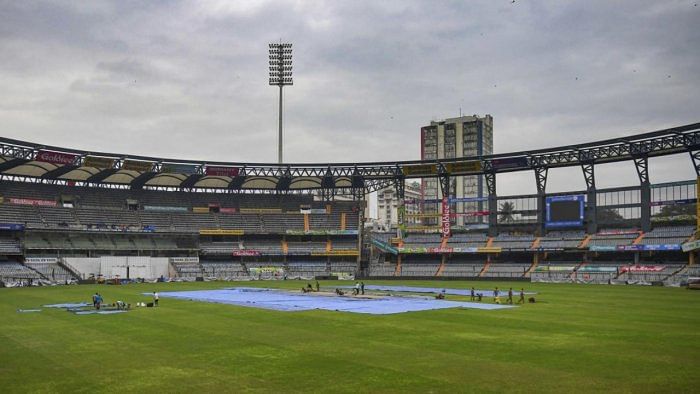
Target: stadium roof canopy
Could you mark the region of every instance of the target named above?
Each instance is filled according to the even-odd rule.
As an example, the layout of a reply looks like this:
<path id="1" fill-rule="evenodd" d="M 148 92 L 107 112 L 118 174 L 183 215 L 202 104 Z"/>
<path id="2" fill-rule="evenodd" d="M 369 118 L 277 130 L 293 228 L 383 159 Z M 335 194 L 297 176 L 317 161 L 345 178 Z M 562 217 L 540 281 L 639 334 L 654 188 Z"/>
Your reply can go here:
<path id="1" fill-rule="evenodd" d="M 220 162 L 163 158 L 79 150 L 45 145 L 0 137 L 0 174 L 4 177 L 32 178 L 47 181 L 87 184 L 101 184 L 127 188 L 158 188 L 187 190 L 200 189 L 217 189 L 235 191 L 257 191 L 288 192 L 307 190 L 336 190 L 340 189 L 366 192 L 381 188 L 407 178 L 429 178 L 468 175 L 493 175 L 497 173 L 600 164 L 689 152 L 696 169 L 700 175 L 700 122 L 667 129 L 624 137 L 573 145 L 476 157 L 436 160 L 357 163 L 271 164 L 263 163 Z"/>

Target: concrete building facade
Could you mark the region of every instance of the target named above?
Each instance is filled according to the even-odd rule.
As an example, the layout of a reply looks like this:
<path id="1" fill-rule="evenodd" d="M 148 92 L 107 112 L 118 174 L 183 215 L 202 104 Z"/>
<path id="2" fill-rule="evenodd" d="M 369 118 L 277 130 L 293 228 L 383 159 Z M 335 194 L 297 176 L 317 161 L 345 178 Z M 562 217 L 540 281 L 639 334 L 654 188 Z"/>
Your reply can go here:
<path id="1" fill-rule="evenodd" d="M 493 117 L 488 114 L 482 117 L 476 115 L 445 119 L 438 121 L 431 121 L 430 125 L 422 127 L 420 132 L 421 144 L 421 160 L 473 157 L 493 154 Z M 478 197 L 483 198 L 488 195 L 483 176 L 459 176 L 452 178 L 450 196 L 455 198 Z M 437 199 L 442 197 L 438 179 L 425 179 L 422 185 L 422 196 L 424 200 Z M 451 208 L 452 212 L 465 213 L 487 210 L 487 201 L 476 201 L 474 202 L 463 202 L 452 204 Z M 457 216 L 454 221 L 455 225 L 460 226 L 473 223 L 484 223 L 487 219 L 481 216 Z M 438 203 L 424 204 L 424 210 L 426 214 L 441 212 Z M 424 223 L 431 225 L 439 223 L 439 218 L 425 219 Z"/>

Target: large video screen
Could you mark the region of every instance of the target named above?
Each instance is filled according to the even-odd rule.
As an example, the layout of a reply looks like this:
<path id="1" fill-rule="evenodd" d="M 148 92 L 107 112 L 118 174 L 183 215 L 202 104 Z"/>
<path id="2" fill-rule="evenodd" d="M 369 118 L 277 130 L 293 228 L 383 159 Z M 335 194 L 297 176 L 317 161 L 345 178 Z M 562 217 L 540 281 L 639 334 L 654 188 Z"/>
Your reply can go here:
<path id="1" fill-rule="evenodd" d="M 546 198 L 546 227 L 578 227 L 583 225 L 584 215 L 584 203 L 585 199 L 583 195 L 574 195 L 570 196 L 555 196 Z"/>

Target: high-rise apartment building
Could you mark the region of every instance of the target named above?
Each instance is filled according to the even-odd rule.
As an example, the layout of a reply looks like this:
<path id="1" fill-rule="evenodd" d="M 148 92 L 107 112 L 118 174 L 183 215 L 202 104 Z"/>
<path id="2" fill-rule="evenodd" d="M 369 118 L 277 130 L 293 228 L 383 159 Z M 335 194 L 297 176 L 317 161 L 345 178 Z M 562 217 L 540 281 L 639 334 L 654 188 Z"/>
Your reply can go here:
<path id="1" fill-rule="evenodd" d="M 398 224 L 398 213 L 399 201 L 398 196 L 394 187 L 392 186 L 382 189 L 377 192 L 377 214 L 379 222 L 387 228 L 396 227 Z M 410 202 L 404 205 L 407 216 L 404 220 L 405 225 L 419 224 L 420 220 L 415 217 L 409 216 L 420 213 L 420 207 L 418 203 L 410 203 L 414 201 L 422 200 L 420 184 L 415 182 L 405 184 L 404 193 L 404 199 Z"/>
<path id="2" fill-rule="evenodd" d="M 433 121 L 427 126 L 421 128 L 421 160 L 472 157 L 493 154 L 493 119 L 491 115 L 480 116 L 474 115 L 447 119 L 439 121 Z M 483 176 L 458 176 L 452 178 L 450 196 L 456 198 L 477 197 L 482 198 L 488 195 Z M 485 210 L 487 206 L 486 201 L 452 203 L 451 211 L 458 213 L 454 222 L 458 226 L 471 223 L 480 223 L 486 220 L 483 216 L 466 216 L 458 214 Z M 423 199 L 437 199 L 442 197 L 438 179 L 423 179 L 422 190 Z M 424 207 L 425 213 L 440 213 L 439 204 L 426 204 Z M 431 219 L 426 224 L 438 224 L 438 218 Z"/>

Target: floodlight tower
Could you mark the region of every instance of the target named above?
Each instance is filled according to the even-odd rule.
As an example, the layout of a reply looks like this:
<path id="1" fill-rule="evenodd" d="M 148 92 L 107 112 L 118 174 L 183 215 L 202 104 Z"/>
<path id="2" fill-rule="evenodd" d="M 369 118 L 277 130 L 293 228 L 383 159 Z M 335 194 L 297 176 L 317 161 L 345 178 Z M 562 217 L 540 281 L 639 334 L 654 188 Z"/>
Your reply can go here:
<path id="1" fill-rule="evenodd" d="M 283 163 L 283 142 L 282 119 L 283 109 L 282 111 L 283 87 L 289 85 L 293 85 L 292 74 L 292 43 L 269 43 L 269 85 L 275 86 L 279 86 L 279 129 L 278 152 L 278 163 Z"/>

